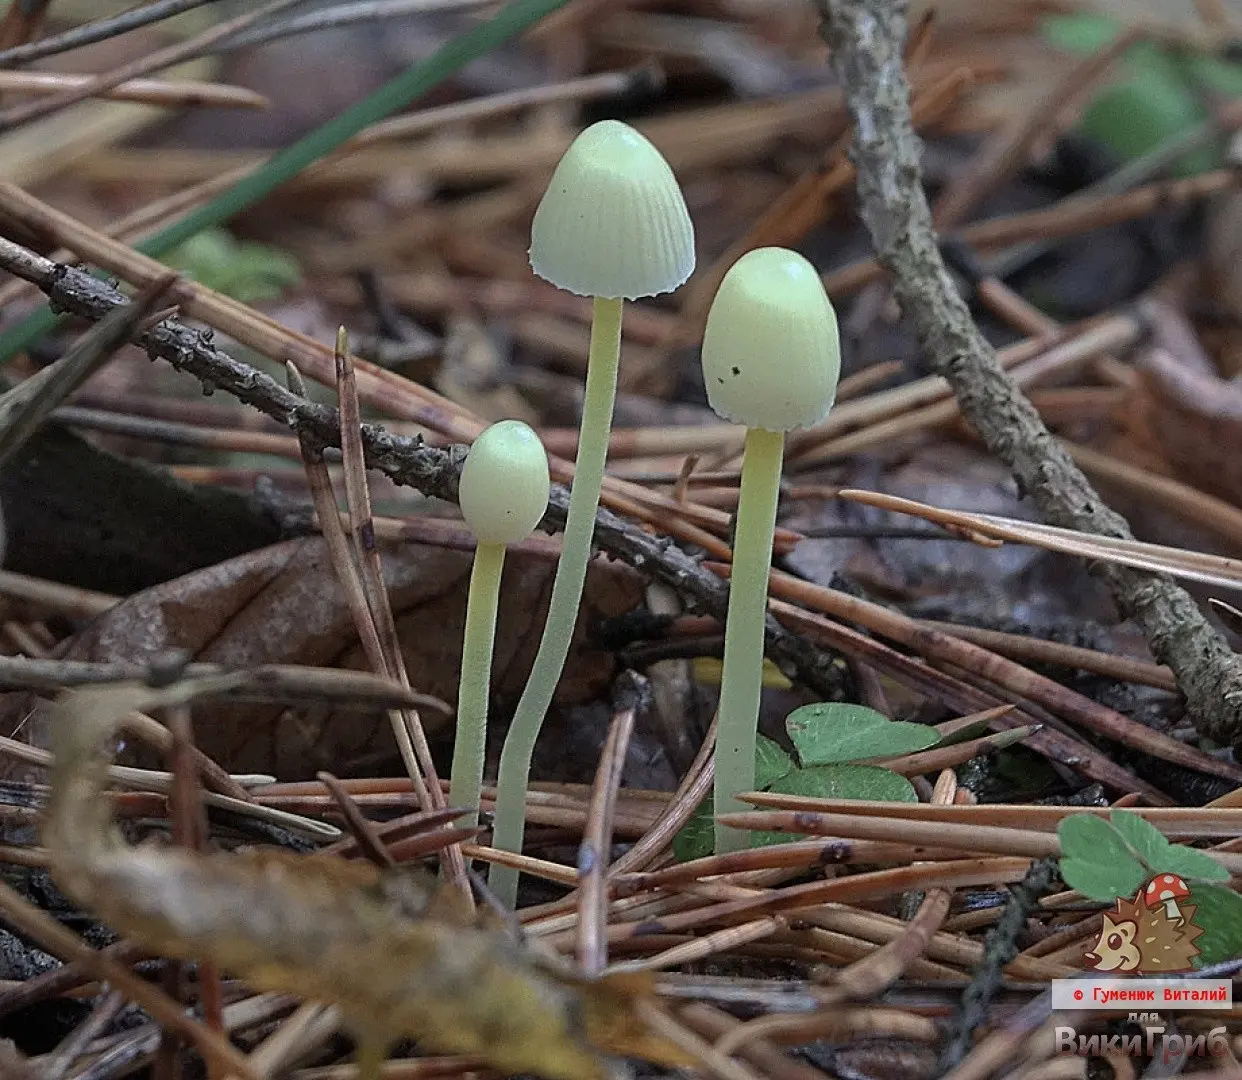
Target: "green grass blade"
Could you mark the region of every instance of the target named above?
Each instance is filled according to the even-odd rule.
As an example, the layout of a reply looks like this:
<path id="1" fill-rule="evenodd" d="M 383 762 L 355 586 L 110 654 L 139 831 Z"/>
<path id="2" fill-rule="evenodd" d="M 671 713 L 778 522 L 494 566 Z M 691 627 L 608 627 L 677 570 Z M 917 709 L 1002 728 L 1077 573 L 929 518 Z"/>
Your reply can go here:
<path id="1" fill-rule="evenodd" d="M 364 128 L 400 110 L 471 62 L 525 32 L 542 18 L 566 4 L 569 0 L 513 0 L 491 19 L 452 39 L 427 59 L 413 66 L 370 95 L 279 153 L 214 200 L 175 221 L 137 246 L 138 250 L 156 259 L 208 227 L 218 225 L 245 209 L 332 152 Z M 0 336 L 0 363 L 7 360 L 56 328 L 58 316 L 45 308 Z"/>

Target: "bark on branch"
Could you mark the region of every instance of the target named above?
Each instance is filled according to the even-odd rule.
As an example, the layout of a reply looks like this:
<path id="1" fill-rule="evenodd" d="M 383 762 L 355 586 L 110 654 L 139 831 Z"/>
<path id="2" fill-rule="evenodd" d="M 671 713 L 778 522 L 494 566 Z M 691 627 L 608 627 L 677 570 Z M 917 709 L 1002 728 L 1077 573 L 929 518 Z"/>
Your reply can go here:
<path id="1" fill-rule="evenodd" d="M 1108 507 L 1049 432 L 1029 400 L 996 361 L 994 351 L 977 328 L 942 259 L 921 182 L 920 142 L 913 130 L 902 52 L 907 30 L 905 0 L 814 0 L 822 18 L 821 32 L 831 51 L 831 62 L 841 82 L 854 126 L 853 157 L 861 212 L 880 261 L 891 274 L 896 297 L 914 327 L 932 368 L 950 383 L 963 415 L 1050 523 L 1111 537 L 1130 538 L 1128 522 Z M 1108 586 L 1121 613 L 1139 625 L 1156 659 L 1170 665 L 1197 730 L 1220 742 L 1242 743 L 1242 662 L 1210 624 L 1187 593 L 1167 577 L 1099 563 L 1091 568 Z"/>

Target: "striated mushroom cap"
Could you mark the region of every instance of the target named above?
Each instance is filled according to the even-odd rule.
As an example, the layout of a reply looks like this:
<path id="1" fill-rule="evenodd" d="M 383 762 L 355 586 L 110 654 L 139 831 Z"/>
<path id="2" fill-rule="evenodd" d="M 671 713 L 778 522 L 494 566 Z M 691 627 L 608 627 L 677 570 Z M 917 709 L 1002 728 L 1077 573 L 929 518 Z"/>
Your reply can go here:
<path id="1" fill-rule="evenodd" d="M 546 451 L 537 434 L 522 421 L 508 420 L 491 425 L 476 438 L 469 451 L 460 477 L 459 502 L 463 517 L 480 542 L 506 544 L 522 541 L 530 535 L 546 512 L 549 497 L 550 479 Z"/>
<path id="2" fill-rule="evenodd" d="M 535 273 L 560 288 L 577 295 L 630 299 L 672 292 L 692 274 L 695 263 L 693 226 L 676 178 L 662 155 L 643 135 L 620 121 L 604 120 L 582 130 L 561 159 L 534 216 L 529 259 Z"/>
<path id="3" fill-rule="evenodd" d="M 840 372 L 840 344 L 835 314 L 816 269 L 802 256 L 785 248 L 755 248 L 740 258 L 724 276 L 708 314 L 702 349 L 702 363 L 709 404 L 720 416 L 737 424 L 779 432 L 812 425 L 823 419 L 833 404 Z"/>

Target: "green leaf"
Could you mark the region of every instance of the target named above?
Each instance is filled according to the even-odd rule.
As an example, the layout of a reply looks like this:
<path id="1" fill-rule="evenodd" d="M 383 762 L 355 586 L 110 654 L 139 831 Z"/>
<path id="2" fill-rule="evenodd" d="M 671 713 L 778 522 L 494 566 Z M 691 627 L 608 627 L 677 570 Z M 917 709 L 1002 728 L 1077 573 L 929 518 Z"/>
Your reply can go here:
<path id="1" fill-rule="evenodd" d="M 935 745 L 939 740 L 939 733 L 929 726 L 890 720 L 878 712 L 863 706 L 844 703 L 816 703 L 796 709 L 786 718 L 786 729 L 799 755 L 802 765 L 806 767 L 851 762 L 869 758 L 890 757 L 919 751 Z"/>
<path id="2" fill-rule="evenodd" d="M 902 802 L 917 802 L 917 794 L 908 779 L 878 766 L 837 765 L 800 769 L 793 768 L 791 760 L 777 744 L 760 735 L 757 746 L 756 763 L 757 778 L 762 780 L 764 775 L 781 774 L 761 786 L 775 792 L 819 798 L 851 799 Z M 673 839 L 673 852 L 679 863 L 710 856 L 714 851 L 713 801 L 709 795 Z M 771 831 L 756 831 L 751 834 L 753 846 L 765 846 L 805 839 L 804 835 Z"/>
<path id="3" fill-rule="evenodd" d="M 714 851 L 713 798 L 709 795 L 673 839 L 672 846 L 674 854 L 680 863 L 710 856 Z M 756 747 L 756 786 L 765 789 L 791 772 L 796 767 L 789 756 L 776 742 L 759 734 Z M 785 842 L 795 838 L 789 835 L 771 832 L 752 833 L 754 846 Z"/>
<path id="4" fill-rule="evenodd" d="M 779 793 L 817 798 L 905 802 L 917 802 L 917 795 L 913 786 L 907 779 L 889 770 L 876 766 L 837 764 L 795 770 L 774 784 L 770 790 Z"/>
<path id="5" fill-rule="evenodd" d="M 301 271 L 295 259 L 280 250 L 254 242 L 237 243 L 229 233 L 219 228 L 209 228 L 188 240 L 169 254 L 165 261 L 205 286 L 245 303 L 277 298 L 287 289 L 300 283 Z"/>
<path id="6" fill-rule="evenodd" d="M 1193 883 L 1198 882 L 1228 881 L 1230 872 L 1204 852 L 1182 845 L 1170 845 L 1161 855 L 1160 859 L 1151 863 L 1152 874 L 1163 873 L 1173 873 Z"/>
<path id="7" fill-rule="evenodd" d="M 672 849 L 678 862 L 687 862 L 706 857 L 714 852 L 714 822 L 712 812 L 712 800 L 709 796 L 696 810 L 672 841 Z"/>
<path id="8" fill-rule="evenodd" d="M 850 799 L 901 802 L 917 802 L 917 793 L 907 779 L 882 767 L 843 764 L 794 769 L 768 788 L 774 792 L 818 798 Z M 802 834 L 767 831 L 756 831 L 751 834 L 753 846 L 765 846 L 802 840 L 812 838 Z"/>
<path id="9" fill-rule="evenodd" d="M 673 839 L 672 848 L 677 862 L 686 862 L 710 856 L 714 853 L 715 836 L 712 799 L 708 798 L 699 807 Z M 752 831 L 750 844 L 755 847 L 769 846 L 804 839 L 803 835 L 770 831 Z"/>
<path id="10" fill-rule="evenodd" d="M 1139 815 L 1129 811 L 1117 810 L 1110 814 L 1112 825 L 1146 866 L 1148 879 L 1160 873 L 1172 873 L 1189 880 L 1208 881 L 1229 880 L 1229 872 L 1208 855 L 1187 846 L 1171 844 L 1161 832 Z"/>
<path id="11" fill-rule="evenodd" d="M 1242 897 L 1228 888 L 1210 885 L 1193 886 L 1189 903 L 1196 907 L 1193 922 L 1205 931 L 1195 943 L 1201 951 L 1195 962 L 1201 967 L 1216 964 L 1242 955 Z"/>
<path id="12" fill-rule="evenodd" d="M 1127 74 L 1099 91 L 1084 110 L 1080 128 L 1084 134 L 1110 148 L 1122 161 L 1139 157 L 1205 121 L 1207 115 L 1201 103 L 1203 88 L 1229 96 L 1242 96 L 1242 66 L 1202 54 L 1174 52 L 1151 41 L 1140 41 L 1125 51 L 1124 61 Z M 1121 30 L 1116 20 L 1100 15 L 1080 14 L 1047 18 L 1042 25 L 1043 37 L 1056 47 L 1085 56 L 1096 53 L 1112 42 Z M 1182 158 L 1173 171 L 1188 176 L 1214 167 L 1220 156 L 1214 148 L 1208 147 Z"/>
<path id="13" fill-rule="evenodd" d="M 1065 51 L 1088 55 L 1098 52 L 1114 40 L 1120 31 L 1120 23 L 1107 16 L 1088 13 L 1049 16 L 1042 21 L 1041 28 L 1045 40 L 1055 47 Z"/>
<path id="14" fill-rule="evenodd" d="M 170 267 L 183 271 L 204 284 L 217 279 L 227 272 L 236 250 L 236 243 L 230 234 L 219 228 L 210 228 L 191 238 L 168 254 L 166 261 Z"/>
<path id="15" fill-rule="evenodd" d="M 1132 896 L 1147 879 L 1147 870 L 1131 853 L 1120 833 L 1107 820 L 1088 814 L 1074 814 L 1062 820 L 1057 831 L 1062 851 L 1059 867 L 1062 878 L 1068 886 L 1095 900 L 1106 900 Z"/>
<path id="16" fill-rule="evenodd" d="M 1123 810 L 1116 810 L 1109 815 L 1113 827 L 1129 845 L 1146 866 L 1150 874 L 1158 871 L 1158 864 L 1171 845 L 1162 833 L 1138 814 Z"/>
<path id="17" fill-rule="evenodd" d="M 1224 60 L 1210 55 L 1194 54 L 1175 58 L 1182 66 L 1191 85 L 1199 84 L 1229 97 L 1242 97 L 1242 65 Z"/>
<path id="18" fill-rule="evenodd" d="M 1136 863 L 1137 871 L 1131 877 L 1123 879 L 1119 868 L 1087 860 L 1062 858 L 1059 868 L 1061 877 L 1067 886 L 1094 900 L 1107 901 L 1123 896 L 1132 896 L 1142 884 L 1144 873 L 1143 868 Z"/>
<path id="19" fill-rule="evenodd" d="M 793 760 L 776 742 L 762 735 L 757 735 L 755 776 L 757 789 L 765 789 L 792 771 L 795 767 Z"/>
<path id="20" fill-rule="evenodd" d="M 1128 77 L 1101 90 L 1084 109 L 1081 124 L 1083 133 L 1108 147 L 1123 161 L 1140 157 L 1202 123 L 1208 116 L 1196 90 L 1184 68 L 1165 50 L 1149 42 L 1142 42 L 1126 53 Z M 1209 147 L 1180 159 L 1174 171 L 1188 175 L 1213 167 L 1219 155 L 1215 149 Z"/>
<path id="21" fill-rule="evenodd" d="M 1179 134 L 1202 123 L 1206 115 L 1183 86 L 1152 76 L 1140 76 L 1129 82 L 1105 89 L 1088 105 L 1082 116 L 1082 129 L 1085 134 L 1108 147 L 1122 160 L 1131 160 L 1147 154 Z M 1174 169 L 1179 175 L 1190 175 L 1210 169 L 1216 163 L 1216 155 L 1210 148 L 1181 158 Z"/>

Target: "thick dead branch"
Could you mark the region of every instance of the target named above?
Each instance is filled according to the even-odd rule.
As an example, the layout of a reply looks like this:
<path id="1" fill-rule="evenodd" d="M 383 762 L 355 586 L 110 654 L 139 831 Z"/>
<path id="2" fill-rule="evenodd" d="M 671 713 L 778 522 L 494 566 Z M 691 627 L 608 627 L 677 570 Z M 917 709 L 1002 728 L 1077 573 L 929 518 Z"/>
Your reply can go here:
<path id="1" fill-rule="evenodd" d="M 855 129 L 853 148 L 861 213 L 871 235 L 879 261 L 892 274 L 895 296 L 913 325 L 932 368 L 952 385 L 962 414 L 996 456 L 1004 462 L 1049 523 L 1107 536 L 1131 538 L 1128 522 L 1108 507 L 1046 428 L 1036 410 L 996 360 L 995 354 L 976 326 L 941 257 L 921 181 L 920 143 L 912 127 L 902 48 L 906 33 L 906 4 L 897 0 L 814 0 L 823 19 L 821 33 L 831 49 L 832 63 L 842 84 Z M 1110 589 L 1120 612 L 1140 626 L 1155 657 L 1171 667 L 1197 729 L 1216 740 L 1242 742 L 1242 660 L 1212 628 L 1189 595 L 1169 578 L 1112 565 L 1094 564 L 1093 569 Z"/>

